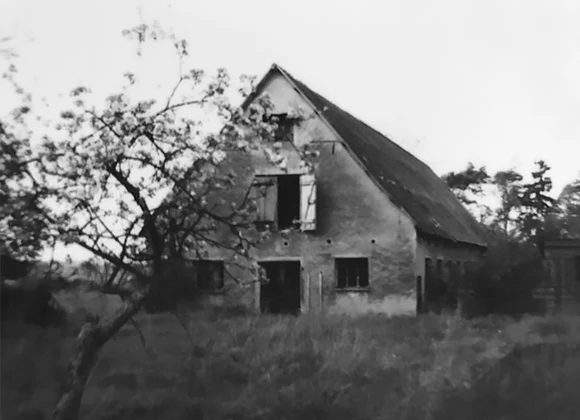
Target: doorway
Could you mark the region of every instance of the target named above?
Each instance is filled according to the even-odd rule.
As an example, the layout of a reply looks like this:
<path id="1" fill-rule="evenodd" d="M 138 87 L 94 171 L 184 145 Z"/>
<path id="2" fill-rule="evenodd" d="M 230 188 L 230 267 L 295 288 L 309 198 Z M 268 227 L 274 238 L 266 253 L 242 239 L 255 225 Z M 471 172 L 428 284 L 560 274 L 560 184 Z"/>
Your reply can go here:
<path id="1" fill-rule="evenodd" d="M 260 308 L 262 313 L 283 314 L 299 314 L 301 307 L 301 266 L 300 261 L 270 261 L 266 262 L 261 262 L 260 265 L 269 281 L 260 285 Z"/>

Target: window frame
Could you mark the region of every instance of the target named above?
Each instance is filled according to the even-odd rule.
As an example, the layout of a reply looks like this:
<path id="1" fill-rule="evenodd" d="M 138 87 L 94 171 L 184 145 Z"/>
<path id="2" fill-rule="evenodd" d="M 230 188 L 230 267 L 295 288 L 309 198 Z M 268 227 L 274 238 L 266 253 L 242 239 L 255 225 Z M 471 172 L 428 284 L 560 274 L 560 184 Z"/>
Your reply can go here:
<path id="1" fill-rule="evenodd" d="M 317 192 L 317 184 L 315 175 L 311 173 L 290 173 L 264 174 L 256 173 L 250 187 L 249 197 L 255 200 L 257 208 L 254 224 L 259 231 L 269 230 L 276 231 L 291 229 L 307 232 L 316 230 L 317 222 L 316 218 Z M 292 223 L 280 227 L 280 198 L 283 194 L 280 187 L 291 185 L 280 181 L 286 177 L 297 177 L 296 181 L 291 184 L 296 187 L 296 213 Z"/>
<path id="2" fill-rule="evenodd" d="M 257 208 L 254 223 L 259 230 L 264 230 L 268 227 L 272 228 L 277 225 L 277 213 L 278 191 L 278 186 L 277 175 L 268 175 L 256 174 L 252 182 L 251 189 L 252 189 L 251 194 L 252 198 L 256 201 Z M 275 208 L 272 220 L 267 220 L 270 219 L 264 215 L 268 213 L 267 206 L 268 206 L 267 199 L 268 194 L 263 194 L 263 188 L 273 188 L 275 196 Z M 261 205 L 260 200 L 265 200 Z M 272 184 L 269 183 L 273 180 Z"/>
<path id="3" fill-rule="evenodd" d="M 216 259 L 198 259 L 190 261 L 194 270 L 195 280 L 195 288 L 202 293 L 219 293 L 223 291 L 225 287 L 225 265 L 224 260 Z M 206 269 L 211 274 L 215 273 L 212 267 L 214 264 L 217 265 L 219 277 L 220 279 L 218 287 L 201 287 L 200 278 L 200 264 L 207 264 Z M 210 284 L 213 282 L 213 275 Z"/>
<path id="4" fill-rule="evenodd" d="M 266 116 L 264 120 L 277 125 L 276 129 L 274 133 L 273 141 L 276 142 L 286 143 L 290 143 L 294 144 L 295 136 L 294 129 L 297 123 L 296 119 L 289 117 L 287 112 L 285 113 L 273 113 Z M 275 119 L 278 121 L 273 121 Z"/>
<path id="5" fill-rule="evenodd" d="M 335 290 L 339 292 L 367 292 L 370 287 L 370 258 L 366 256 L 338 256 L 334 258 L 335 262 L 334 266 L 335 284 Z M 359 260 L 360 263 L 364 262 L 364 272 L 366 279 L 365 285 L 361 285 L 359 281 L 356 286 L 349 285 L 348 271 L 346 274 L 345 286 L 340 286 L 340 270 L 344 268 L 344 266 L 341 267 L 342 264 L 346 264 L 350 260 Z"/>

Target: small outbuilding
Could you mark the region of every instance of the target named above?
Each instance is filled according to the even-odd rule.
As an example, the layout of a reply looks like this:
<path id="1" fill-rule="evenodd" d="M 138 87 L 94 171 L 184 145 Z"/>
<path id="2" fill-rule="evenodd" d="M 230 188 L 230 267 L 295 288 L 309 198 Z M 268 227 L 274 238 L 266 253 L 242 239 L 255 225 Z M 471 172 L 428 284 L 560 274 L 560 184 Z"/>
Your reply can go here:
<path id="1" fill-rule="evenodd" d="M 545 280 L 536 291 L 536 297 L 544 301 L 547 312 L 554 312 L 574 314 L 580 314 L 580 239 L 559 239 L 555 240 L 549 240 L 543 243 L 542 250 L 544 261 L 544 265 L 548 274 Z"/>

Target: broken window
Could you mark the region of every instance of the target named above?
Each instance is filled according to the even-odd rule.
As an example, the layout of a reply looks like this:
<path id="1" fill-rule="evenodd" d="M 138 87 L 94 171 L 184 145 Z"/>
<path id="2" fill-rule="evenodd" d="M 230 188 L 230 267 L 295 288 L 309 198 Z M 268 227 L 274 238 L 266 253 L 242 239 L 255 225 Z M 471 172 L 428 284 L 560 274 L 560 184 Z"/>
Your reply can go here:
<path id="1" fill-rule="evenodd" d="M 369 279 L 368 258 L 337 258 L 335 261 L 336 266 L 337 288 L 341 289 L 352 288 L 365 288 L 369 286 Z"/>
<path id="2" fill-rule="evenodd" d="M 193 262 L 195 281 L 199 290 L 210 291 L 214 291 L 222 289 L 224 286 L 224 265 L 223 261 L 215 260 L 197 260 Z"/>
<path id="3" fill-rule="evenodd" d="M 272 114 L 266 117 L 270 123 L 276 124 L 276 129 L 274 135 L 274 141 L 279 142 L 293 142 L 294 138 L 294 127 L 296 120 L 288 117 L 288 113 L 281 113 L 279 114 Z"/>
<path id="4" fill-rule="evenodd" d="M 253 185 L 253 196 L 256 201 L 257 206 L 256 223 L 258 228 L 287 229 L 293 227 L 299 227 L 303 230 L 314 230 L 316 226 L 315 216 L 316 188 L 314 174 L 298 175 L 256 176 Z"/>

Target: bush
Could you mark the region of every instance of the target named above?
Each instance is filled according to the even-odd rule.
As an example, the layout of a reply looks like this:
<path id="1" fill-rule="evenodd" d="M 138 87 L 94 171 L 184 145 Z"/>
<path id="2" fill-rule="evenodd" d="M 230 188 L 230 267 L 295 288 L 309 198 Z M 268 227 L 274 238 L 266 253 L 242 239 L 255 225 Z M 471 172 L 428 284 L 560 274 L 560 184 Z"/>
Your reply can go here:
<path id="1" fill-rule="evenodd" d="M 66 319 L 66 313 L 54 298 L 51 292 L 48 288 L 39 285 L 33 289 L 28 289 L 21 287 L 17 282 L 10 286 L 2 282 L 1 291 L 1 307 L 2 323 L 15 320 L 22 321 L 43 327 L 59 325 L 63 325 Z"/>
<path id="2" fill-rule="evenodd" d="M 466 275 L 466 287 L 469 298 L 466 307 L 467 316 L 485 316 L 491 314 L 499 314 L 519 317 L 524 314 L 535 313 L 541 313 L 543 309 L 543 303 L 534 298 L 534 291 L 546 274 L 543 267 L 541 255 L 535 246 L 519 242 L 502 236 L 494 236 L 490 242 L 487 254 L 482 261 L 471 266 Z"/>

